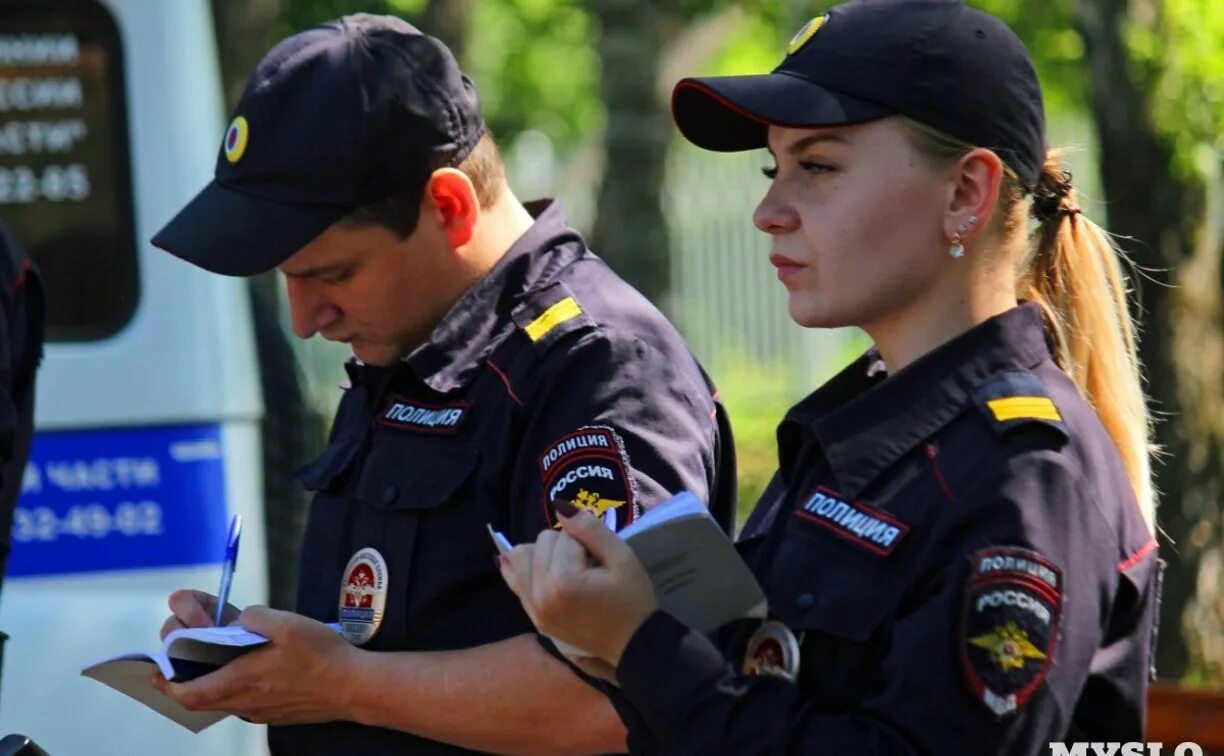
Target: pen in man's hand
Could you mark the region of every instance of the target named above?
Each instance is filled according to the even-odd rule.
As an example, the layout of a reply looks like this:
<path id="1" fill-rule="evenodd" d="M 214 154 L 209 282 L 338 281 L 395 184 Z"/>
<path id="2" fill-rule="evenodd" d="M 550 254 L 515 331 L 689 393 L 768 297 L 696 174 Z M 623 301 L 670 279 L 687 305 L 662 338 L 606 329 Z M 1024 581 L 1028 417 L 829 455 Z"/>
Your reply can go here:
<path id="1" fill-rule="evenodd" d="M 240 538 L 242 521 L 240 515 L 235 514 L 231 521 L 228 534 L 222 572 L 221 583 L 217 598 L 214 621 L 215 626 L 221 626 L 225 607 L 227 603 L 233 575 L 235 570 Z"/>

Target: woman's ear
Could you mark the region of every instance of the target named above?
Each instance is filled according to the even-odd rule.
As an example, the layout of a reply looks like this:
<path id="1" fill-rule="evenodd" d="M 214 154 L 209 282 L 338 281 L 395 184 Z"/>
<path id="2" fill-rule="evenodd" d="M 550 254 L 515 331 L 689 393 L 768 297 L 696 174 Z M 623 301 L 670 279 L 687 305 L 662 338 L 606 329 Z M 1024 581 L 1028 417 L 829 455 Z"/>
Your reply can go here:
<path id="1" fill-rule="evenodd" d="M 990 150 L 978 148 L 965 154 L 952 167 L 948 202 L 944 220 L 944 234 L 950 242 L 966 242 L 987 226 L 997 205 L 1004 175 L 1004 166 L 997 154 Z"/>
<path id="2" fill-rule="evenodd" d="M 475 227 L 480 215 L 480 204 L 470 177 L 460 170 L 448 167 L 436 170 L 431 176 L 426 186 L 425 193 L 435 213 L 440 227 L 452 249 L 457 249 L 471 242 Z"/>

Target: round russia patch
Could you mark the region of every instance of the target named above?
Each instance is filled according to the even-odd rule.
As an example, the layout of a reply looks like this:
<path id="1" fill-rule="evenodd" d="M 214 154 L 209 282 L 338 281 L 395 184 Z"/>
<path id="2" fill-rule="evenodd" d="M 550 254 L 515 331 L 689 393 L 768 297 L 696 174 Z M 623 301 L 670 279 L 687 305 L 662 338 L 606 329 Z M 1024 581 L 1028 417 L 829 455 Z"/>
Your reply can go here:
<path id="1" fill-rule="evenodd" d="M 753 634 L 747 644 L 743 666 L 744 674 L 772 676 L 793 682 L 797 680 L 800 663 L 800 649 L 797 639 L 788 626 L 776 620 L 772 620 L 763 623 Z"/>
<path id="2" fill-rule="evenodd" d="M 236 164 L 243 156 L 247 147 L 249 136 L 249 124 L 243 116 L 237 116 L 232 121 L 226 132 L 223 145 L 224 152 L 228 161 Z"/>
<path id="3" fill-rule="evenodd" d="M 381 624 L 385 609 L 388 571 L 386 561 L 376 549 L 366 547 L 356 552 L 348 563 L 343 573 L 339 602 L 339 622 L 341 631 L 350 642 L 356 645 L 363 645 L 376 634 Z"/>

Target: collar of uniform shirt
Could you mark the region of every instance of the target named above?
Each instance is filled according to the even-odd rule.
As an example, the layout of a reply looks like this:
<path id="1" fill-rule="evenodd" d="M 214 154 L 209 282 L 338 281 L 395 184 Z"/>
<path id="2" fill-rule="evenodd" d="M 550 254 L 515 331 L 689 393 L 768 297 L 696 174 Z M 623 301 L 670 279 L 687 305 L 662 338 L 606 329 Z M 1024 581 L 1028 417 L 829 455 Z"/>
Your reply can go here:
<path id="1" fill-rule="evenodd" d="M 525 295 L 543 283 L 551 281 L 557 271 L 582 256 L 585 251 L 581 236 L 567 224 L 559 202 L 555 200 L 537 200 L 524 205 L 536 221 L 511 247 L 486 275 L 464 293 L 433 331 L 428 341 L 402 359 L 423 382 L 436 391 L 444 393 L 463 387 L 476 375 L 493 341 L 503 333 L 516 303 Z"/>
<path id="2" fill-rule="evenodd" d="M 986 321 L 947 342 L 891 376 L 867 373 L 876 357 L 871 350 L 793 408 L 783 423 L 797 426 L 801 434 L 812 436 L 820 445 L 844 496 L 854 498 L 881 472 L 952 419 L 970 402 L 972 389 L 1000 371 L 1010 369 L 1031 369 L 1051 356 L 1045 341 L 1041 312 L 1035 304 L 1025 303 Z M 788 448 L 799 449 L 803 444 L 787 444 Z"/>

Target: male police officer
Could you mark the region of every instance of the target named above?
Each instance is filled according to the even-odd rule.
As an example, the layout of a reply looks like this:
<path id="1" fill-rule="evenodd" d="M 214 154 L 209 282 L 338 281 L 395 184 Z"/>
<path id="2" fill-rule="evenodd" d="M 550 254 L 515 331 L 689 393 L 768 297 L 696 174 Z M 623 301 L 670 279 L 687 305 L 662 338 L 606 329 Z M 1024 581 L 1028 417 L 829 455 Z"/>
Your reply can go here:
<path id="1" fill-rule="evenodd" d="M 624 730 L 603 698 L 547 651 L 496 570 L 486 522 L 517 540 L 531 540 L 572 503 L 619 527 L 673 491 L 692 489 L 726 519 L 732 508 L 734 478 L 729 434 L 711 386 L 672 326 L 589 251 L 552 202 L 522 206 L 509 190 L 472 86 L 443 45 L 397 19 L 361 15 L 344 18 L 294 36 L 274 48 L 258 66 L 225 137 L 214 180 L 155 238 L 155 244 L 208 270 L 242 276 L 277 267 L 286 275 L 295 332 L 350 343 L 355 356 L 328 446 L 298 477 L 315 495 L 303 547 L 298 614 L 248 608 L 239 621 L 272 639 L 272 645 L 191 684 L 156 684 L 191 708 L 220 709 L 273 725 L 269 737 L 274 753 L 450 753 L 462 748 L 498 751 L 593 752 L 624 749 Z M 206 594 L 178 592 L 166 627 L 210 624 Z M 339 620 L 347 640 L 321 624 Z"/>

